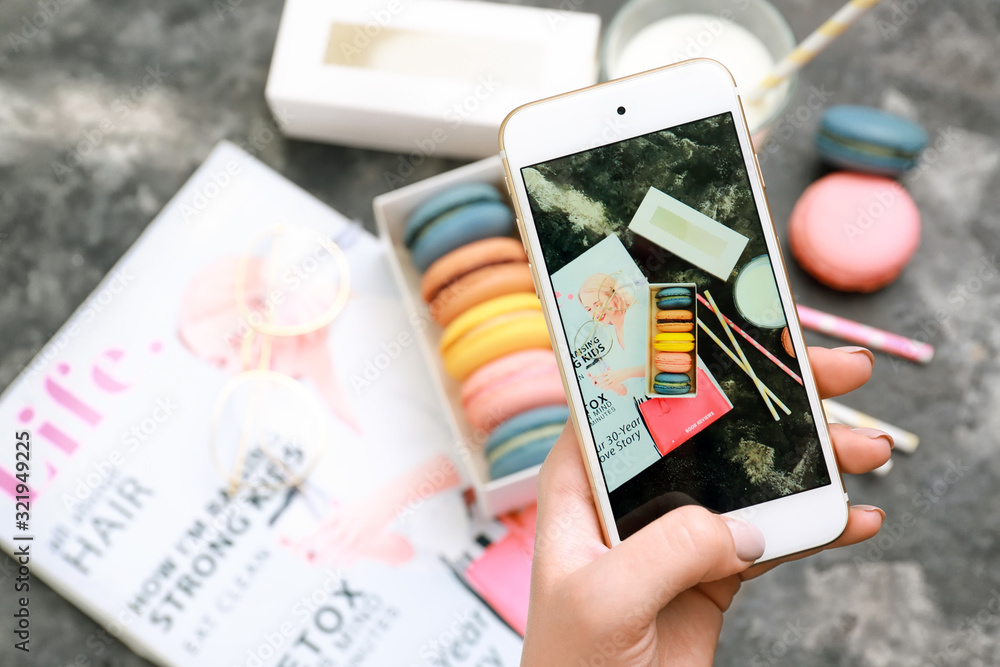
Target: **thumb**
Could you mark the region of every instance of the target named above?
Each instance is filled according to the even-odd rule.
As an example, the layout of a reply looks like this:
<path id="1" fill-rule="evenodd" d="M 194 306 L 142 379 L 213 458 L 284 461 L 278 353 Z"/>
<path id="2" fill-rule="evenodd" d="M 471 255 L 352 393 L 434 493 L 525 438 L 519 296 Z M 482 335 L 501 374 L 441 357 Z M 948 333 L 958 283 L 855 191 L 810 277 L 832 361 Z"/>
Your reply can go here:
<path id="1" fill-rule="evenodd" d="M 652 522 L 587 566 L 594 569 L 586 579 L 600 589 L 593 592 L 613 607 L 608 613 L 644 620 L 651 619 L 676 596 L 699 583 L 720 579 L 745 570 L 764 553 L 764 535 L 752 524 L 714 514 L 700 506 L 686 506 L 674 510 Z"/>

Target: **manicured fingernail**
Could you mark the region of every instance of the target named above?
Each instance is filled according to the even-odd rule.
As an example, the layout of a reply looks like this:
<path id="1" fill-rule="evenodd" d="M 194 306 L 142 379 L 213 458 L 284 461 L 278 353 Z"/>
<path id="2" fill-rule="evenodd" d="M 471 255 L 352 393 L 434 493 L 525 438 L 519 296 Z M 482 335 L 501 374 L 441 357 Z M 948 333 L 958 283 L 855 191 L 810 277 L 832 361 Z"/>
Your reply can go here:
<path id="1" fill-rule="evenodd" d="M 869 512 L 875 512 L 879 514 L 881 518 L 881 521 L 883 524 L 886 518 L 886 513 L 880 508 L 874 506 L 868 505 L 852 505 L 853 509 Z"/>
<path id="2" fill-rule="evenodd" d="M 890 449 L 894 449 L 894 441 L 891 435 L 878 429 L 865 427 L 850 428 L 850 430 L 855 433 L 865 436 L 872 439 L 883 438 L 888 442 Z"/>
<path id="3" fill-rule="evenodd" d="M 765 541 L 763 533 L 755 526 L 746 522 L 728 517 L 722 517 L 733 536 L 737 556 L 742 560 L 748 562 L 754 562 L 762 556 L 765 550 Z"/>
<path id="4" fill-rule="evenodd" d="M 875 356 L 869 349 L 859 346 L 842 346 L 833 349 L 849 353 L 862 353 L 867 356 L 873 368 L 875 365 Z"/>

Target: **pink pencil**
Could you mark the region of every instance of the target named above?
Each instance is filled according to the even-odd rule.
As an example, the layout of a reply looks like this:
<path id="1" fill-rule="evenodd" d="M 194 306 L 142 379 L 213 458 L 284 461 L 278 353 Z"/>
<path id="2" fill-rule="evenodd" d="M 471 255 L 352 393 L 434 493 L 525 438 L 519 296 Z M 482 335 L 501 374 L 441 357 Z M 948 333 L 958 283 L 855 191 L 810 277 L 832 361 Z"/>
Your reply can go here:
<path id="1" fill-rule="evenodd" d="M 934 346 L 878 329 L 850 320 L 804 306 L 798 304 L 797 309 L 800 322 L 804 328 L 828 334 L 846 341 L 857 343 L 872 349 L 883 351 L 912 361 L 927 364 L 934 356 Z"/>
<path id="2" fill-rule="evenodd" d="M 754 347 L 800 384 L 803 384 L 801 377 L 793 371 L 747 334 L 734 323 L 726 316 L 720 313 L 730 327 L 746 340 Z M 711 306 L 701 294 L 696 294 L 699 301 L 711 310 Z"/>

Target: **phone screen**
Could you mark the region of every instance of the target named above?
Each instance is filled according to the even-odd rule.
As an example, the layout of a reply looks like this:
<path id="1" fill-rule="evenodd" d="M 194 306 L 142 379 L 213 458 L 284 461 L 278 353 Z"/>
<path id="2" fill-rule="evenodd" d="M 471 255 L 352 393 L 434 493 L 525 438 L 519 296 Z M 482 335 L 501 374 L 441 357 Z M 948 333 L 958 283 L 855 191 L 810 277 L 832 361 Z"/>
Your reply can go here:
<path id="1" fill-rule="evenodd" d="M 724 513 L 832 483 L 786 326 L 785 317 L 732 114 L 726 113 L 540 163 L 521 170 L 545 263 L 583 400 L 618 530 L 622 540 L 670 509 L 693 503 Z"/>

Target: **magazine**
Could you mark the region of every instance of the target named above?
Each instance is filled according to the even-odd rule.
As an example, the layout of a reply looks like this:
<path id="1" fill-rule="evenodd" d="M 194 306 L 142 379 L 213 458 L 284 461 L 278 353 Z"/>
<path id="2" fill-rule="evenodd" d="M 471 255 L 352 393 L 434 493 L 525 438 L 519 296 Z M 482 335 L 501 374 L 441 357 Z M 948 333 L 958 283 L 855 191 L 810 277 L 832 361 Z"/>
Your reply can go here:
<path id="1" fill-rule="evenodd" d="M 27 509 L 24 524 L 2 523 L 0 545 L 9 553 L 27 553 L 32 577 L 40 577 L 143 656 L 165 665 L 516 665 L 522 640 L 474 591 L 453 564 L 466 556 L 473 538 L 461 469 L 433 394 L 424 390 L 427 369 L 378 240 L 229 143 L 218 147 L 57 334 L 0 398 L 0 423 L 15 425 L 30 450 L 28 464 L 0 460 L 0 509 L 13 517 L 19 501 Z"/>

